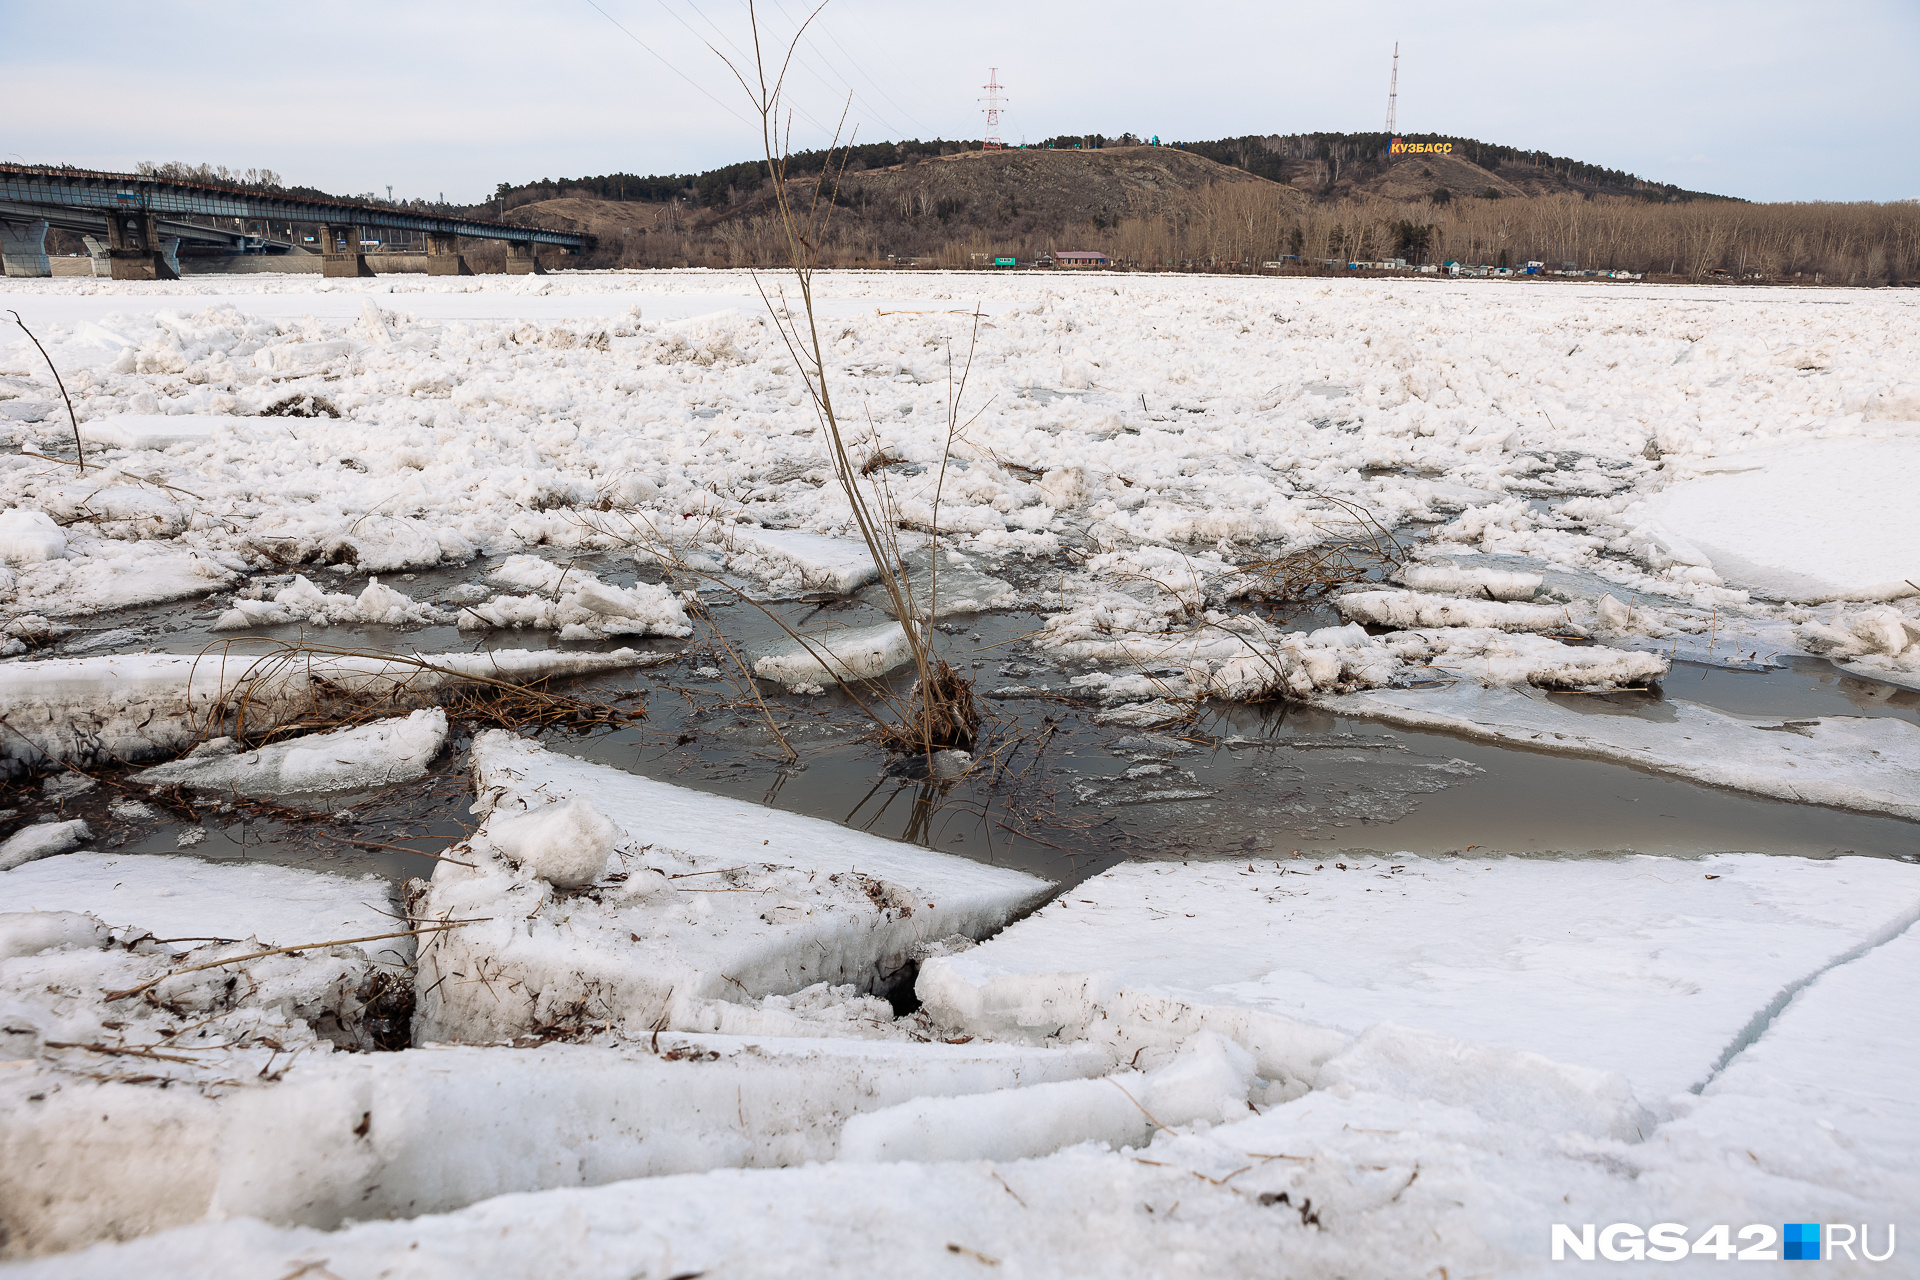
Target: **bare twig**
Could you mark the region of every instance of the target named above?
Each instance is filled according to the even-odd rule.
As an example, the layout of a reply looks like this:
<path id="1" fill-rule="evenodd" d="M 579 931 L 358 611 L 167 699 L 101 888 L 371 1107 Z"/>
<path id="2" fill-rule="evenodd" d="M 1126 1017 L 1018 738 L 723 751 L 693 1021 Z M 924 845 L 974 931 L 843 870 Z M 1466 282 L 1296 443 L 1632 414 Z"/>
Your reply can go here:
<path id="1" fill-rule="evenodd" d="M 8 309 L 14 321 L 27 335 L 41 354 L 54 378 L 63 398 L 69 417 L 76 445 L 77 466 L 83 474 L 85 469 L 84 451 L 75 413 L 68 393 L 54 363 L 38 339 L 26 325 L 16 310 Z"/>

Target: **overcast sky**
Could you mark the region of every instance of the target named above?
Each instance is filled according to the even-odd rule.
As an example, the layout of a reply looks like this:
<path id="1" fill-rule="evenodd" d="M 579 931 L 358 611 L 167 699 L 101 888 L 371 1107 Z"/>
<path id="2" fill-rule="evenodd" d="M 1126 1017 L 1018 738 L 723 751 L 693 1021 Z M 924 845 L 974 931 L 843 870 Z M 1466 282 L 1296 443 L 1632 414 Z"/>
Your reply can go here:
<path id="1" fill-rule="evenodd" d="M 980 89 L 993 65 L 1010 98 L 1002 129 L 1009 142 L 1091 131 L 1194 140 L 1251 133 L 1382 129 L 1393 42 L 1400 42 L 1399 126 L 1548 151 L 1683 186 L 1760 200 L 1884 200 L 1920 197 L 1920 5 L 1913 0 L 1616 0 L 1612 3 L 1166 3 L 980 0 L 967 4 L 831 0 L 802 45 L 792 80 L 795 147 L 820 145 L 849 93 L 860 138 L 981 136 Z M 0 151 L 5 158 L 122 170 L 153 159 L 271 168 L 290 181 L 332 191 L 479 200 L 499 182 L 614 172 L 690 172 L 756 156 L 759 135 L 744 93 L 704 40 L 731 54 L 749 46 L 745 0 L 498 0 L 242 5 L 194 0 L 92 0 L 83 7 L 10 0 L 0 50 Z M 777 41 L 805 11 L 802 0 L 767 0 L 759 13 Z"/>

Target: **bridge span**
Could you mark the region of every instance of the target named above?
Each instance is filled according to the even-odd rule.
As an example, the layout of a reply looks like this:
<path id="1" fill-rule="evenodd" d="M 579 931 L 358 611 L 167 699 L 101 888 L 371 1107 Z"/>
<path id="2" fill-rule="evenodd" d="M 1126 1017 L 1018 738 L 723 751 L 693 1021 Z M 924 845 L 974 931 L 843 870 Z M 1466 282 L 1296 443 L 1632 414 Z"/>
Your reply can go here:
<path id="1" fill-rule="evenodd" d="M 550 245 L 577 254 L 592 246 L 590 236 L 380 205 L 304 197 L 283 192 L 60 167 L 0 164 L 0 257 L 6 276 L 50 276 L 53 270 L 44 243 L 49 226 L 86 235 L 97 273 L 128 281 L 178 278 L 178 247 L 183 242 L 222 246 L 235 253 L 288 252 L 299 243 L 298 228 L 312 228 L 325 276 L 372 276 L 363 243 L 369 231 L 396 231 L 424 236 L 429 275 L 473 274 L 459 251 L 460 238 L 503 241 L 508 273 L 539 273 L 536 249 Z"/>

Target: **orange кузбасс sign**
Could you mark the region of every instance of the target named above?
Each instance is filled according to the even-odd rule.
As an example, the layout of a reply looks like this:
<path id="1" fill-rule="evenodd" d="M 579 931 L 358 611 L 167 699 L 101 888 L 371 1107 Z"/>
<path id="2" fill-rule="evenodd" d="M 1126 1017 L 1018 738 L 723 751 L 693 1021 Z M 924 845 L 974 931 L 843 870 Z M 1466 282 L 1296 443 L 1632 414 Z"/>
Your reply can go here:
<path id="1" fill-rule="evenodd" d="M 1418 143 L 1410 143 L 1395 137 L 1391 142 L 1390 153 L 1395 155 L 1404 154 L 1450 154 L 1454 145 L 1450 142 Z"/>

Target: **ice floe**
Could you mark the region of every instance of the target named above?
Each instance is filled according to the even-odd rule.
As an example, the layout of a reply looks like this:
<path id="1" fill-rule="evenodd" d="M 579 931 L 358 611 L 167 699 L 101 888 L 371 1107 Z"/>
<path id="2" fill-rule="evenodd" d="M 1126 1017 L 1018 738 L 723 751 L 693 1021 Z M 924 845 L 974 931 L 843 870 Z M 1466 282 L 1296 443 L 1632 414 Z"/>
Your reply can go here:
<path id="1" fill-rule="evenodd" d="M 309 713 L 329 697 L 344 699 L 357 710 L 378 702 L 431 701 L 438 692 L 473 680 L 515 682 L 643 666 L 657 658 L 623 649 L 601 654 L 573 654 L 554 651 L 496 650 L 471 654 L 431 654 L 405 658 L 288 651 L 257 654 L 236 650 L 199 656 L 150 654 L 0 663 L 0 701 L 15 732 L 0 739 L 0 763 L 13 774 L 52 758 L 83 765 L 153 759 L 232 732 L 235 712 L 244 706 L 249 730 L 266 730 L 287 716 Z"/>
<path id="2" fill-rule="evenodd" d="M 1782 799 L 1920 820 L 1920 726 L 1895 718 L 1827 716 L 1807 719 L 1766 720 L 1738 717 L 1686 701 L 1666 701 L 1657 716 L 1616 715 L 1584 709 L 1508 687 L 1485 687 L 1465 680 L 1443 689 L 1376 689 L 1321 701 L 1325 708 L 1407 727 L 1443 731 L 1470 738 L 1635 765 L 1701 783 Z"/>
<path id="3" fill-rule="evenodd" d="M 755 675 L 792 686 L 820 686 L 840 680 L 855 680 L 879 677 L 912 661 L 910 641 L 899 623 L 884 623 L 869 627 L 802 633 L 791 636 L 753 661 Z"/>
<path id="4" fill-rule="evenodd" d="M 475 865 L 442 862 L 415 913 L 420 919 L 476 919 L 424 950 L 418 1028 L 428 1038 L 482 1042 L 553 1027 L 611 1026 L 635 1037 L 681 1022 L 704 1028 L 703 1000 L 752 1000 L 797 992 L 821 982 L 879 993 L 910 978 L 920 955 L 950 936 L 984 937 L 1045 897 L 1051 888 L 1035 877 L 888 842 L 831 824 L 576 761 L 497 730 L 476 738 L 472 758 L 487 823 L 453 856 Z M 575 820 L 543 811 L 582 800 L 618 830 L 612 848 L 619 866 L 583 887 L 562 891 L 537 873 L 547 830 Z"/>
<path id="5" fill-rule="evenodd" d="M 147 786 L 178 785 L 251 796 L 279 796 L 371 789 L 421 777 L 446 743 L 448 727 L 444 710 L 433 708 L 350 728 L 292 738 L 252 751 L 242 751 L 233 738 L 213 739 L 196 747 L 183 758 L 135 774 L 132 781 Z"/>

